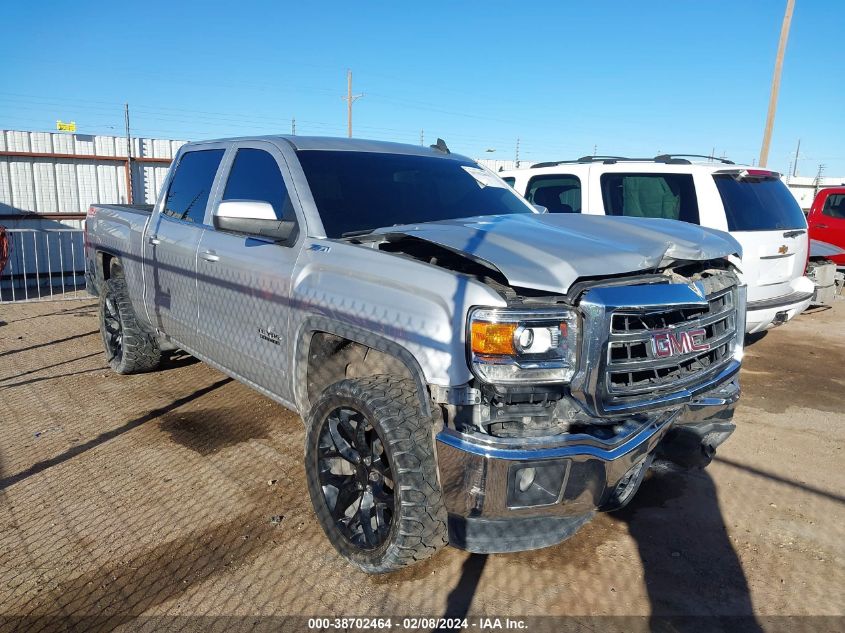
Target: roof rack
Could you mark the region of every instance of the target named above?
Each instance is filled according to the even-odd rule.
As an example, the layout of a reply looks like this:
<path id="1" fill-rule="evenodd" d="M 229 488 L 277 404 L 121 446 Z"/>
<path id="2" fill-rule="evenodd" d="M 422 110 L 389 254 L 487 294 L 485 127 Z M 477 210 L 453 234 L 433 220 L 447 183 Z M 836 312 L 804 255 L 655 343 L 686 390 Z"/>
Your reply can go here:
<path id="1" fill-rule="evenodd" d="M 732 165 L 736 163 L 727 159 L 712 156 L 695 154 L 662 154 L 652 159 L 656 162 L 662 162 L 672 164 L 691 164 L 690 158 L 701 158 L 722 163 Z"/>
<path id="2" fill-rule="evenodd" d="M 601 162 L 607 164 L 611 164 L 622 161 L 648 161 L 653 159 L 645 158 L 631 158 L 619 156 L 603 155 L 598 155 L 594 156 L 590 155 L 581 157 L 577 159 L 545 162 L 532 165 L 531 168 L 550 167 L 562 164 L 591 163 L 596 162 Z"/>
<path id="3" fill-rule="evenodd" d="M 639 158 L 607 155 L 585 156 L 575 159 L 537 163 L 531 166 L 531 169 L 548 167 L 552 167 L 564 164 L 577 164 L 594 163 L 613 164 L 619 162 L 656 162 L 670 164 L 691 164 L 690 158 L 701 158 L 732 165 L 736 163 L 727 159 L 711 156 L 692 154 L 661 154 L 653 158 L 647 158 L 643 157 Z"/>

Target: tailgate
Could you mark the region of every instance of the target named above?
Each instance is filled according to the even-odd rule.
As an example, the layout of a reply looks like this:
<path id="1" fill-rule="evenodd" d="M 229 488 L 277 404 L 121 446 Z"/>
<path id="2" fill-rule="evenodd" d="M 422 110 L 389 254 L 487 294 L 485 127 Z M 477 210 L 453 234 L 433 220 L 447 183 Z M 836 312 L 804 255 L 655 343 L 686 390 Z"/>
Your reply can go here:
<path id="1" fill-rule="evenodd" d="M 791 282 L 804 275 L 807 260 L 808 246 L 807 232 L 803 229 L 791 231 L 765 231 L 733 232 L 732 234 L 743 247 L 743 276 L 749 287 L 749 301 L 772 298 L 792 293 Z M 753 286 L 757 286 L 756 290 L 751 291 Z"/>

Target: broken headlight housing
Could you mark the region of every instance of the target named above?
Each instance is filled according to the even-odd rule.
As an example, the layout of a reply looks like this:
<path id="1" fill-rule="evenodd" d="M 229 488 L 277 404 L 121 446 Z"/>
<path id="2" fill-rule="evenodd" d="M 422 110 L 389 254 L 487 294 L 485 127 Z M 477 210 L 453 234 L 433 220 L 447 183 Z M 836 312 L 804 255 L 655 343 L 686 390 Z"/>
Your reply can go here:
<path id="1" fill-rule="evenodd" d="M 564 309 L 545 309 L 525 310 L 477 308 L 470 313 L 468 334 L 471 366 L 476 376 L 486 383 L 508 384 L 569 382 L 575 373 L 578 357 L 579 320 L 576 311 Z"/>

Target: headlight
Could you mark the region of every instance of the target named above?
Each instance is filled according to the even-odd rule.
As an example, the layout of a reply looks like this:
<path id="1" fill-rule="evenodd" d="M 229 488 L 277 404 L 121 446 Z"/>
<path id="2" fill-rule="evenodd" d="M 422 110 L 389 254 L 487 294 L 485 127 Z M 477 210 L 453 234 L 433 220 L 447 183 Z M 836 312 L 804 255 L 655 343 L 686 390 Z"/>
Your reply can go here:
<path id="1" fill-rule="evenodd" d="M 482 308 L 473 310 L 470 315 L 469 341 L 472 369 L 481 380 L 490 383 L 539 383 L 568 382 L 575 372 L 577 363 L 578 327 L 578 316 L 573 310 L 557 309 L 515 310 Z"/>

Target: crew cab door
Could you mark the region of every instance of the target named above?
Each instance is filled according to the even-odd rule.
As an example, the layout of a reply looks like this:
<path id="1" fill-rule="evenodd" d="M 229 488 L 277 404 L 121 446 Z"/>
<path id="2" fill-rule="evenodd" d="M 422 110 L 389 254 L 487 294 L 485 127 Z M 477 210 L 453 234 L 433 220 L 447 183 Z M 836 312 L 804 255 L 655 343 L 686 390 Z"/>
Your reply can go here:
<path id="1" fill-rule="evenodd" d="M 258 236 L 218 229 L 211 226 L 203 233 L 198 250 L 197 286 L 199 310 L 198 333 L 200 352 L 227 369 L 289 401 L 293 400 L 290 389 L 291 343 L 288 330 L 290 307 L 289 302 L 292 275 L 298 254 L 302 231 L 294 230 L 288 240 L 280 243 Z M 302 226 L 292 199 L 293 188 L 284 156 L 274 144 L 253 141 L 237 143 L 229 150 L 218 195 L 209 213 L 214 214 L 222 202 L 233 201 L 265 202 L 271 204 L 278 220 L 291 220 Z"/>
<path id="2" fill-rule="evenodd" d="M 845 249 L 845 190 L 834 190 L 827 192 L 823 191 L 819 193 L 820 200 L 814 202 L 808 219 L 810 228 L 810 237 Z M 838 264 L 840 258 L 835 258 Z"/>
<path id="3" fill-rule="evenodd" d="M 148 316 L 155 327 L 185 346 L 194 347 L 196 342 L 197 311 L 196 262 L 197 246 L 206 227 L 204 221 L 219 167 L 224 156 L 224 147 L 218 145 L 202 146 L 181 153 L 169 179 L 166 192 L 162 195 L 145 238 L 145 262 L 149 263 L 145 275 L 145 300 Z"/>

